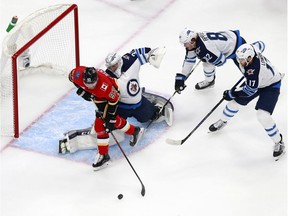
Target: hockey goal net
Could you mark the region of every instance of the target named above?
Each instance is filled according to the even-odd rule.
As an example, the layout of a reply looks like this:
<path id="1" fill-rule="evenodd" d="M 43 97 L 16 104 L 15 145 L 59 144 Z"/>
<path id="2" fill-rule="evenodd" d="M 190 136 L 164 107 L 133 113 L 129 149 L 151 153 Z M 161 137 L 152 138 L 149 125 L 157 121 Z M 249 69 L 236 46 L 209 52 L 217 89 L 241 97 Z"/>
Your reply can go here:
<path id="1" fill-rule="evenodd" d="M 62 4 L 48 7 L 35 12 L 16 24 L 16 25 L 7 35 L 4 39 L 2 45 L 0 80 L 0 89 L 1 93 L 0 97 L 1 109 L 1 135 L 19 137 L 19 121 L 22 121 L 19 117 L 19 107 L 21 108 L 18 102 L 19 89 L 18 86 L 22 76 L 28 74 L 42 74 L 42 73 L 54 75 L 66 75 L 75 67 L 79 65 L 79 49 L 78 16 L 78 7 L 74 4 Z M 26 101 L 32 105 L 30 112 L 33 112 L 33 101 Z"/>

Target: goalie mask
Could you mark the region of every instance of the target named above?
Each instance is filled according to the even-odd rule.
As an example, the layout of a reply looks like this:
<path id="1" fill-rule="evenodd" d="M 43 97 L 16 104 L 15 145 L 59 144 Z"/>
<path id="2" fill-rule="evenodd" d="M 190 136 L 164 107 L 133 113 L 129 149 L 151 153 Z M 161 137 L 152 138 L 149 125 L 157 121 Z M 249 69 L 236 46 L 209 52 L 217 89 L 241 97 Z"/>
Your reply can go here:
<path id="1" fill-rule="evenodd" d="M 122 57 L 118 54 L 115 52 L 111 53 L 109 53 L 105 59 L 105 65 L 118 79 L 121 75 L 121 70 L 123 63 Z"/>
<path id="2" fill-rule="evenodd" d="M 92 89 L 95 88 L 95 87 L 97 83 L 97 73 L 95 68 L 93 67 L 86 67 L 85 71 L 83 75 L 83 81 L 85 85 L 88 89 Z"/>

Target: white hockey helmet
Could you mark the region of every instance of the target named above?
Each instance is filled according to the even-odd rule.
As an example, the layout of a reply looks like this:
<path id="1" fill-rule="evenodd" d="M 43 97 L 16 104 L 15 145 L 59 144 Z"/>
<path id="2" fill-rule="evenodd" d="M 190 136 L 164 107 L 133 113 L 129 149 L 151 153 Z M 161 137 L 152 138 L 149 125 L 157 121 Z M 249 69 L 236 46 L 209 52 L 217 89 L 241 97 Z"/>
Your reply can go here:
<path id="1" fill-rule="evenodd" d="M 186 43 L 190 43 L 192 39 L 197 37 L 197 33 L 189 28 L 187 27 L 180 33 L 179 38 L 180 43 L 184 45 Z"/>
<path id="2" fill-rule="evenodd" d="M 236 55 L 238 62 L 240 59 L 244 59 L 248 64 L 248 59 L 249 57 L 253 58 L 255 56 L 255 52 L 253 46 L 250 44 L 244 43 L 246 44 L 242 44 L 236 51 Z"/>
<path id="3" fill-rule="evenodd" d="M 121 70 L 123 63 L 122 57 L 118 54 L 115 52 L 111 52 L 113 53 L 109 53 L 105 59 L 105 66 L 113 72 L 116 76 L 118 79 L 121 75 Z M 117 65 L 118 64 L 117 68 L 113 70 L 111 70 L 111 66 L 113 66 Z"/>

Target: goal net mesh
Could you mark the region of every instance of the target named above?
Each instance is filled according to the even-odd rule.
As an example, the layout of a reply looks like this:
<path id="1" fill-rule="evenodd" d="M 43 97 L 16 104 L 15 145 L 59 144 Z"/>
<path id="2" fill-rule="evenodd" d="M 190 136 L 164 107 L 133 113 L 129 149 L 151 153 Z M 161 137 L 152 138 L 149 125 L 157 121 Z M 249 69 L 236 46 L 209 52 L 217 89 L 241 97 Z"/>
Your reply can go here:
<path id="1" fill-rule="evenodd" d="M 45 8 L 35 12 L 16 24 L 16 25 L 7 35 L 3 40 L 1 57 L 0 86 L 1 93 L 0 97 L 1 111 L 1 135 L 15 136 L 19 135 L 19 126 L 18 107 L 18 82 L 21 82 L 21 77 L 30 74 L 37 74 L 42 73 L 54 75 L 62 75 L 66 76 L 70 70 L 79 64 L 79 57 L 77 53 L 78 37 L 78 21 L 76 24 L 77 16 L 77 5 L 56 5 Z M 46 85 L 44 80 L 43 85 Z M 31 104 L 31 101 L 26 102 Z"/>

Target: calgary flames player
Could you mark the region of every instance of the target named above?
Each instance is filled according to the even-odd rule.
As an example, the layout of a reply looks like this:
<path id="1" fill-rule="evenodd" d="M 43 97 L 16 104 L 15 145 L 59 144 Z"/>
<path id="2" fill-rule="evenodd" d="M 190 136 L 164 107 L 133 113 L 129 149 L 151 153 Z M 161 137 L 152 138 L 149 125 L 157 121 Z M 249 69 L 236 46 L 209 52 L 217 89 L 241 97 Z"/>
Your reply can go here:
<path id="1" fill-rule="evenodd" d="M 95 171 L 103 167 L 104 164 L 108 164 L 110 157 L 108 153 L 109 147 L 109 134 L 113 129 L 118 129 L 130 136 L 130 145 L 135 146 L 138 142 L 143 134 L 144 128 L 140 128 L 133 125 L 120 116 L 116 114 L 117 107 L 119 102 L 120 94 L 116 79 L 107 76 L 103 70 L 92 67 L 78 66 L 70 72 L 69 79 L 78 89 L 76 93 L 83 98 L 88 101 L 93 101 L 96 105 L 97 109 L 96 112 L 96 116 L 94 124 L 94 128 L 97 135 L 97 139 L 98 151 L 95 157 L 94 163 L 92 165 Z"/>

